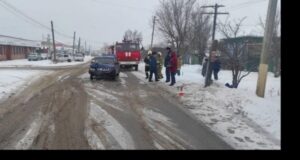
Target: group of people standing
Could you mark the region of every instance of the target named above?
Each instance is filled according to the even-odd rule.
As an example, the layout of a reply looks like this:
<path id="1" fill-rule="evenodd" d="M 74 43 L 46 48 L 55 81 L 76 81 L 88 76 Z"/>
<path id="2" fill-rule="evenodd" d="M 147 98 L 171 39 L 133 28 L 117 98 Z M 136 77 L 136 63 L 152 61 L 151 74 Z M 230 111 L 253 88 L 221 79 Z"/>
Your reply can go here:
<path id="1" fill-rule="evenodd" d="M 173 86 L 176 82 L 175 74 L 176 76 L 176 74 L 180 75 L 181 62 L 181 58 L 169 47 L 166 48 L 167 51 L 166 54 L 164 58 L 161 52 L 156 52 L 148 51 L 147 55 L 144 59 L 145 65 L 145 69 L 146 79 L 149 79 L 149 82 L 152 82 L 153 74 L 156 82 L 164 78 L 162 72 L 162 70 L 163 64 L 166 69 L 165 76 L 166 74 L 166 81 L 164 82 L 168 83 L 171 82 L 170 86 Z"/>

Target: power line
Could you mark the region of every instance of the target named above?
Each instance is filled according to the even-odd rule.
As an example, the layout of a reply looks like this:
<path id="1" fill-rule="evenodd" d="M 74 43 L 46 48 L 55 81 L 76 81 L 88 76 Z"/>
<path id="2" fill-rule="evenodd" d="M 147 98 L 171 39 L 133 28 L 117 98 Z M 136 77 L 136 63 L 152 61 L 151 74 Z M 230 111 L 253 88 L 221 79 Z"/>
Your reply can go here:
<path id="1" fill-rule="evenodd" d="M 22 19 L 28 23 L 36 27 L 38 27 L 42 29 L 44 29 L 51 32 L 51 28 L 36 20 L 29 16 L 28 15 L 4 0 L 0 0 L 0 5 L 5 9 L 19 18 Z M 55 32 L 55 33 L 61 36 L 69 39 L 73 39 L 74 38 L 70 36 L 60 32 L 57 29 L 53 31 Z M 88 43 L 92 42 L 91 43 L 97 44 L 100 42 L 92 41 L 86 39 Z M 61 41 L 56 40 L 54 41 L 66 44 L 65 43 Z M 58 28 L 57 26 L 56 28 Z"/>
<path id="2" fill-rule="evenodd" d="M 102 0 L 94 0 L 95 2 L 104 4 L 105 5 L 109 5 L 111 6 L 125 8 L 130 9 L 133 11 L 137 10 L 141 10 L 145 11 L 152 12 L 152 10 L 148 8 L 144 8 L 131 6 L 118 4 L 105 1 L 105 2 Z M 134 10 L 132 10 L 133 8 Z"/>
<path id="3" fill-rule="evenodd" d="M 256 4 L 261 2 L 265 2 L 267 0 L 255 0 L 257 1 L 250 0 L 252 1 L 248 1 L 243 3 L 241 3 L 227 8 L 230 9 L 232 10 L 230 11 L 232 11 L 244 8 L 249 6 L 253 4 Z"/>
<path id="4" fill-rule="evenodd" d="M 1 6 L 15 15 L 19 17 L 17 14 L 21 15 L 23 18 L 22 17 L 23 21 L 25 17 L 26 20 L 24 20 L 28 23 L 32 24 L 33 26 L 33 24 L 49 31 L 51 31 L 51 28 L 46 25 L 45 25 L 29 16 L 9 3 L 4 0 L 0 0 L 0 2 L 2 2 Z M 57 34 L 62 36 L 66 38 L 72 38 L 71 36 L 64 34 L 56 30 L 54 32 Z"/>

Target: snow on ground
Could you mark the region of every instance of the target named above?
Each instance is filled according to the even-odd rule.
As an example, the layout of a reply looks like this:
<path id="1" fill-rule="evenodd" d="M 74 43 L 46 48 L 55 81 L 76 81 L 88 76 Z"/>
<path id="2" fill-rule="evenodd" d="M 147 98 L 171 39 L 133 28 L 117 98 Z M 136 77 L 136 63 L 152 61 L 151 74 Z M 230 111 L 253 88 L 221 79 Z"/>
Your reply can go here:
<path id="1" fill-rule="evenodd" d="M 41 113 L 39 114 L 37 119 L 33 121 L 26 133 L 22 138 L 22 139 L 19 140 L 15 147 L 15 149 L 20 150 L 25 150 L 30 148 L 33 142 L 37 136 L 39 132 L 39 130 L 42 124 L 42 117 Z"/>
<path id="2" fill-rule="evenodd" d="M 0 61 L 0 67 L 53 67 L 70 66 L 75 65 L 82 64 L 87 62 L 93 58 L 92 56 L 85 56 L 84 61 L 85 62 L 74 62 L 76 61 L 70 62 L 62 62 L 55 64 L 50 60 L 33 61 L 29 61 L 26 59 L 15 60 L 5 61 Z"/>
<path id="3" fill-rule="evenodd" d="M 112 137 L 108 139 L 112 140 L 116 140 L 118 144 L 122 149 L 134 149 L 135 147 L 134 142 L 131 136 L 127 130 L 114 118 L 108 113 L 100 106 L 96 104 L 92 101 L 90 107 L 89 118 L 102 125 Z M 91 147 L 96 147 L 93 149 L 103 149 L 103 145 L 102 141 L 96 138 L 97 135 L 95 135 L 91 134 L 91 131 L 86 131 L 87 136 Z M 118 146 L 113 146 L 113 148 L 118 147 Z M 96 145 L 93 143 L 98 142 Z M 96 140 L 95 141 L 95 142 L 92 141 Z"/>
<path id="4" fill-rule="evenodd" d="M 21 90 L 25 88 L 33 81 L 50 72 L 48 71 L 28 70 L 15 70 L 5 69 L 1 69 L 0 72 L 0 101 L 4 99 L 14 95 Z"/>
<path id="5" fill-rule="evenodd" d="M 219 74 L 219 81 L 214 81 L 213 85 L 207 88 L 204 88 L 204 79 L 201 74 L 202 65 L 184 65 L 181 72 L 182 76 L 176 76 L 177 82 L 175 86 L 171 87 L 165 84 L 165 78 L 158 83 L 156 85 L 174 94 L 178 94 L 181 85 L 183 88 L 184 96 L 180 98 L 181 101 L 186 109 L 207 125 L 229 144 L 238 149 L 280 149 L 281 118 L 280 113 L 281 100 L 280 78 L 274 78 L 273 74 L 269 73 L 268 75 L 265 98 L 257 97 L 255 93 L 258 73 L 252 73 L 243 79 L 238 89 L 232 89 L 225 87 L 225 83 L 231 83 L 231 71 L 221 71 Z M 145 82 L 144 73 L 144 64 L 141 64 L 139 72 L 133 72 L 141 81 Z"/>

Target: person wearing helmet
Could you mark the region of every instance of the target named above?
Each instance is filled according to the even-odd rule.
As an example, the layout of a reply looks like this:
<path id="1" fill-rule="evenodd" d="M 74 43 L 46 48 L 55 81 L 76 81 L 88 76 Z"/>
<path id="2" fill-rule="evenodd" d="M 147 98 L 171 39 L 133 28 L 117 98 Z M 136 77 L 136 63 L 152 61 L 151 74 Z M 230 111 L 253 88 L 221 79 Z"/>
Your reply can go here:
<path id="1" fill-rule="evenodd" d="M 144 59 L 145 65 L 145 69 L 146 79 L 150 78 L 149 77 L 150 67 L 150 55 L 153 53 L 151 52 L 153 51 L 149 50 L 145 58 Z"/>
<path id="2" fill-rule="evenodd" d="M 161 79 L 163 78 L 162 69 L 163 61 L 163 57 L 161 52 L 158 52 L 157 59 L 157 66 L 158 78 Z"/>

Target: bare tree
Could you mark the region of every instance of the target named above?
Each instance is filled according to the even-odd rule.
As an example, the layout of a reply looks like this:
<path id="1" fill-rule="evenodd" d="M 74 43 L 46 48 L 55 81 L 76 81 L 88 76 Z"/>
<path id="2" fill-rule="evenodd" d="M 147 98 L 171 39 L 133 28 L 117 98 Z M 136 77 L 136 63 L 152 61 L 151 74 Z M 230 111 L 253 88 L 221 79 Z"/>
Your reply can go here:
<path id="1" fill-rule="evenodd" d="M 280 30 L 281 24 L 280 10 L 278 10 L 275 19 L 274 30 L 272 39 L 272 43 L 269 51 L 271 60 L 273 62 L 273 66 L 272 70 L 274 74 L 274 77 L 279 77 L 281 74 L 281 40 L 280 36 L 281 36 Z M 261 17 L 259 19 L 259 23 L 263 31 L 264 29 L 265 31 L 265 22 L 263 21 Z"/>
<path id="2" fill-rule="evenodd" d="M 100 51 L 104 53 L 108 53 L 110 45 L 107 43 L 103 43 L 102 47 L 101 47 Z"/>
<path id="3" fill-rule="evenodd" d="M 189 33 L 189 41 L 188 41 L 190 45 L 192 50 L 194 50 L 198 51 L 199 57 L 199 62 L 201 62 L 205 55 L 205 50 L 207 49 L 207 45 L 209 38 L 211 35 L 211 30 L 212 26 L 210 22 L 210 17 L 207 15 L 203 15 L 204 9 L 200 7 L 197 7 L 193 13 L 192 12 L 191 30 Z"/>
<path id="4" fill-rule="evenodd" d="M 160 6 L 156 12 L 156 17 L 159 19 L 157 25 L 158 23 L 157 28 L 168 43 L 172 44 L 172 46 L 176 48 L 178 54 L 185 54 L 189 47 L 187 42 L 188 38 L 188 33 L 190 32 L 191 26 L 191 18 L 193 10 L 194 9 L 196 0 L 161 0 L 160 2 Z"/>
<path id="5" fill-rule="evenodd" d="M 132 31 L 132 29 L 131 31 L 130 29 L 126 31 L 123 37 L 125 39 L 123 40 L 129 41 L 136 42 L 140 44 L 141 44 L 142 40 L 143 40 L 142 33 L 137 31 L 137 30 Z"/>
<path id="6" fill-rule="evenodd" d="M 243 73 L 245 66 L 248 64 L 247 59 L 244 59 L 244 55 L 246 54 L 246 49 L 247 42 L 234 40 L 236 38 L 241 35 L 240 34 L 242 24 L 246 17 L 243 18 L 237 21 L 234 21 L 233 23 L 226 20 L 225 23 L 220 23 L 219 28 L 220 31 L 226 39 L 222 42 L 221 42 L 219 46 L 219 50 L 226 55 L 227 62 L 231 69 L 232 73 L 232 84 L 234 88 L 237 88 L 240 83 L 242 79 L 250 74 L 251 70 L 244 72 Z"/>

